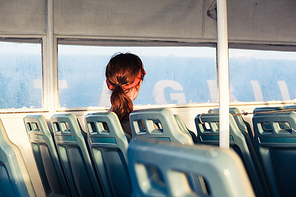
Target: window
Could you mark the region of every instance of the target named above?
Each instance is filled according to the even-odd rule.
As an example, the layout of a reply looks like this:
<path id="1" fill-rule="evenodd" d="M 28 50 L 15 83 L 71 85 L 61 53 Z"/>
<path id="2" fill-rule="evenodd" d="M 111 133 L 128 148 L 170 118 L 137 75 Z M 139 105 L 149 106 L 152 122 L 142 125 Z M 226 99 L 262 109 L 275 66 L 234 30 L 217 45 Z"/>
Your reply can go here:
<path id="1" fill-rule="evenodd" d="M 236 101 L 240 102 L 267 101 L 288 101 L 296 98 L 296 85 L 294 81 L 296 70 L 296 52 L 271 51 L 238 49 L 229 49 L 229 60 L 230 82 L 231 99 L 232 103 Z"/>
<path id="2" fill-rule="evenodd" d="M 216 77 L 216 49 L 212 47 L 118 47 L 94 46 L 70 45 L 64 45 L 60 44 L 58 47 L 58 67 L 59 89 L 59 99 L 61 107 L 70 107 L 111 106 L 109 101 L 110 93 L 105 83 L 105 68 L 112 55 L 119 52 L 130 52 L 138 55 L 142 60 L 147 74 L 142 84 L 139 96 L 134 103 L 135 105 L 160 104 L 179 104 L 217 102 Z"/>
<path id="3" fill-rule="evenodd" d="M 9 42 L 4 41 L 0 41 L 0 85 L 1 89 L 0 94 L 0 109 L 4 109 L 13 108 L 17 109 L 20 108 L 42 108 L 42 65 L 41 40 L 36 40 L 36 43 Z"/>

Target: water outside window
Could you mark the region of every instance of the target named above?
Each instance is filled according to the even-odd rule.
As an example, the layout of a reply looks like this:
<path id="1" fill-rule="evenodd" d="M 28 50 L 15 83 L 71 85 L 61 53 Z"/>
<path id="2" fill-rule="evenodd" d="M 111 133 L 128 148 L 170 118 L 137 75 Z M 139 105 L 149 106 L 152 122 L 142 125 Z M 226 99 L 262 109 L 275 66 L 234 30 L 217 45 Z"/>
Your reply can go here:
<path id="1" fill-rule="evenodd" d="M 0 109 L 38 108 L 42 108 L 42 62 L 41 43 L 29 43 L 7 42 L 0 42 L 0 91 Z"/>
<path id="2" fill-rule="evenodd" d="M 111 106 L 109 101 L 110 93 L 105 83 L 105 68 L 109 60 L 115 53 L 122 52 L 129 52 L 138 55 L 142 60 L 147 73 L 141 87 L 140 94 L 133 104 L 138 105 L 178 104 L 199 103 L 208 103 L 217 102 L 216 77 L 216 49 L 213 47 L 117 47 L 95 46 L 58 45 L 58 67 L 59 89 L 59 98 L 61 107 L 75 107 L 104 106 Z"/>
<path id="3" fill-rule="evenodd" d="M 230 85 L 231 95 L 231 101 L 234 102 L 238 101 L 241 102 L 266 101 L 287 101 L 296 99 L 296 85 L 294 80 L 296 73 L 296 52 L 269 51 L 236 49 L 229 49 L 229 56 Z"/>

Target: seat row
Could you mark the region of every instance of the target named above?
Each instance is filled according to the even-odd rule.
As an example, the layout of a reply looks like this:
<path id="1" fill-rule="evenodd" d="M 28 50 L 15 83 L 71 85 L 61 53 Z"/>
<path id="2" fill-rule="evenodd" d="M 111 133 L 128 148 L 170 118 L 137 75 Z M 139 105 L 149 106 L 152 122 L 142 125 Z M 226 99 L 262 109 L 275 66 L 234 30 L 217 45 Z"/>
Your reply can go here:
<path id="1" fill-rule="evenodd" d="M 296 191 L 293 182 L 295 181 L 296 169 L 292 167 L 295 159 L 296 147 L 295 133 L 296 129 L 295 123 L 296 119 L 296 106 L 286 106 L 285 108 L 279 107 L 272 107 L 254 108 L 252 121 L 253 125 L 253 132 L 248 122 L 244 121 L 242 116 L 237 108 L 230 108 L 229 115 L 230 146 L 240 157 L 247 172 L 256 196 L 294 196 Z M 196 116 L 195 121 L 197 132 L 197 137 L 191 135 L 196 144 L 219 145 L 219 109 L 213 109 L 207 114 L 200 114 Z M 153 125 L 152 129 L 146 131 L 145 129 L 134 129 L 133 136 L 136 138 L 141 135 L 159 139 L 191 144 L 190 140 L 186 141 L 179 141 L 180 138 L 175 138 L 165 133 L 165 127 L 159 130 L 154 128 L 161 128 L 161 126 L 154 126 L 160 123 L 163 124 L 169 120 L 161 120 L 159 115 L 151 113 L 152 110 L 141 110 L 131 115 L 131 124 L 136 125 L 140 124 Z M 181 131 L 188 134 L 186 126 L 182 122 L 182 120 L 175 115 L 175 118 Z M 174 125 L 174 119 L 172 117 L 170 125 Z M 168 113 L 164 117 L 171 117 Z M 168 131 L 173 132 L 171 127 Z M 164 108 L 157 111 L 164 111 Z"/>
<path id="2" fill-rule="evenodd" d="M 141 156 L 142 154 L 149 155 L 148 151 L 140 151 L 137 157 L 135 152 L 127 159 L 128 140 L 129 138 L 125 136 L 119 121 L 115 113 L 93 113 L 85 116 L 85 123 L 87 127 L 87 132 L 83 131 L 75 115 L 71 114 L 60 114 L 52 116 L 50 120 L 50 124 L 52 128 L 51 132 L 43 116 L 39 115 L 37 116 L 33 115 L 27 116 L 24 119 L 28 135 L 45 190 L 47 195 L 82 196 L 133 196 L 163 196 L 172 195 L 182 190 L 172 188 L 167 191 L 164 182 L 167 172 L 160 172 L 164 167 L 176 171 L 176 166 L 164 164 L 165 160 L 159 160 L 159 165 L 153 166 L 152 157 L 156 157 L 161 149 L 156 149 L 150 153 L 155 156 Z M 166 141 L 183 145 L 183 148 L 178 148 L 181 152 L 193 149 L 198 152 L 209 152 L 205 158 L 199 156 L 202 161 L 212 156 L 208 154 L 226 154 L 227 159 L 233 160 L 235 167 L 237 158 L 232 158 L 231 153 L 224 153 L 217 149 L 201 148 L 191 146 L 186 148 L 184 145 L 193 145 L 193 140 L 197 138 L 188 130 L 180 117 L 174 114 L 168 109 L 156 109 L 135 111 L 130 116 L 130 120 L 133 136 L 133 141 L 141 141 L 141 138 L 153 138 L 157 140 L 156 142 L 135 142 L 136 150 L 141 150 L 140 146 L 147 146 L 147 144 L 152 143 L 151 147 L 163 146 L 161 141 Z M 240 191 L 229 186 L 223 171 L 218 170 L 217 175 L 221 174 L 223 180 L 226 181 L 224 186 L 217 186 L 220 184 L 212 184 L 212 179 L 215 180 L 215 176 L 211 177 L 203 173 L 207 172 L 200 167 L 194 171 L 190 170 L 185 172 L 178 170 L 177 176 L 185 177 L 186 181 L 182 187 L 185 192 L 198 195 L 220 194 L 223 189 L 227 192 L 236 192 Z M 248 182 L 248 178 L 237 179 L 245 176 L 244 171 L 234 174 L 239 174 L 235 181 L 240 185 L 240 180 Z M 174 145 L 166 152 L 173 152 L 166 156 L 160 156 L 172 161 L 173 157 L 169 159 L 169 155 L 175 154 L 171 149 Z M 150 185 L 142 186 L 152 179 Z M 211 159 L 213 163 L 211 165 L 215 166 L 215 159 Z M 239 165 L 238 169 L 242 168 L 241 162 Z M 243 191 L 249 194 L 249 189 Z M 195 159 L 195 155 L 189 155 Z M 225 160 L 225 156 L 219 159 Z M 188 183 L 187 188 L 185 183 Z"/>
<path id="3" fill-rule="evenodd" d="M 252 120 L 253 126 L 253 132 L 247 122 L 244 121 L 241 114 L 237 108 L 230 108 L 229 121 L 229 136 L 230 146 L 240 157 L 244 164 L 255 192 L 257 196 L 295 196 L 296 189 L 293 185 L 296 175 L 296 169 L 293 167 L 296 160 L 296 116 L 296 106 L 288 106 L 284 108 L 280 107 L 272 107 L 254 108 Z M 213 109 L 207 114 L 200 114 L 196 116 L 195 121 L 197 129 L 197 139 L 198 143 L 213 145 L 218 145 L 219 135 L 219 120 L 218 109 Z"/>
<path id="4" fill-rule="evenodd" d="M 113 113 L 105 114 L 98 114 L 104 118 L 101 122 L 88 122 L 89 133 L 83 131 L 75 115 L 73 114 L 62 114 L 54 115 L 50 120 L 50 124 L 52 131 L 49 128 L 45 119 L 42 115 L 30 115 L 25 117 L 24 120 L 29 139 L 45 191 L 48 196 L 131 196 L 130 180 L 127 173 L 126 151 L 128 142 L 118 122 L 118 118 Z M 110 168 L 112 168 L 111 172 L 107 173 Z M 115 121 L 115 123 L 111 123 L 108 121 Z M 112 132 L 108 131 L 112 128 Z M 90 119 L 94 118 L 93 115 Z"/>
<path id="5" fill-rule="evenodd" d="M 242 116 L 237 108 L 229 108 L 229 134 L 230 147 L 240 156 L 248 175 L 256 196 L 294 196 L 296 189 L 293 185 L 296 176 L 296 168 L 292 167 L 296 158 L 296 124 L 296 106 L 288 106 L 284 108 L 280 107 L 272 107 L 254 108 L 252 121 L 253 125 L 253 132 L 248 122 L 244 121 Z M 197 133 L 196 137 L 192 135 L 195 144 L 212 145 L 219 146 L 219 109 L 214 109 L 206 114 L 198 114 L 195 118 L 195 122 Z M 135 119 L 137 123 L 144 121 L 148 122 L 152 120 L 156 123 L 166 121 L 159 121 L 157 114 L 151 115 L 148 117 L 143 118 L 143 111 L 140 111 L 131 116 L 131 124 L 135 124 Z M 148 131 L 141 133 L 146 136 L 160 139 L 164 139 L 164 130 L 159 133 L 154 130 Z M 175 117 L 179 127 L 183 132 L 188 134 L 187 129 L 180 118 Z M 138 132 L 133 133 L 136 139 L 142 129 L 138 129 Z M 145 114 L 150 114 L 150 110 L 146 110 Z M 173 129 L 167 129 L 171 132 Z M 174 140 L 172 137 L 170 141 Z"/>
<path id="6" fill-rule="evenodd" d="M 88 125 L 93 129 L 94 133 L 101 133 L 105 137 L 88 139 L 86 146 L 87 151 L 83 148 L 79 141 L 85 140 L 83 133 L 75 116 L 71 114 L 56 115 L 51 118 L 51 123 L 53 130 L 53 134 L 51 133 L 44 117 L 40 115 L 34 116 L 28 116 L 24 118 L 25 124 L 28 131 L 28 135 L 43 184 L 48 196 L 132 196 L 199 196 L 205 194 L 209 196 L 253 196 L 252 189 L 240 159 L 233 151 L 189 145 L 182 145 L 178 143 L 155 140 L 150 140 L 140 137 L 130 143 L 127 151 L 117 154 L 121 150 L 114 144 L 120 144 L 117 138 L 114 140 L 106 138 L 117 128 L 112 128 L 112 125 L 120 125 L 116 116 L 112 113 L 91 114 L 86 119 L 97 115 L 103 117 L 102 122 L 95 120 L 89 120 Z M 21 157 L 20 151 L 9 151 L 13 145 L 8 138 L 4 126 L 0 120 L 0 154 L 0 162 L 2 167 L 0 179 L 0 196 L 36 196 L 29 179 L 26 175 L 18 171 L 16 167 L 26 169 L 25 164 L 14 161 L 15 155 Z M 87 146 L 90 142 L 98 145 L 96 151 L 92 151 L 90 158 L 92 164 L 92 158 L 98 163 L 104 163 L 105 173 L 96 166 L 94 171 L 99 171 L 99 179 L 101 187 L 95 191 L 92 185 L 98 184 L 92 177 L 93 170 L 89 170 L 85 164 L 88 160 L 84 153 L 90 150 L 92 146 Z M 76 190 L 73 190 L 67 172 L 71 170 Z M 108 179 L 111 188 L 108 195 L 104 179 Z M 131 194 L 130 182 L 122 180 L 127 175 L 132 183 L 133 192 Z M 120 138 L 126 142 L 127 138 L 120 132 Z M 4 178 L 3 171 L 8 171 L 8 179 Z M 120 169 L 126 167 L 129 162 L 127 173 Z M 123 163 L 117 163 L 117 159 L 121 160 L 128 159 Z M 116 181 L 110 181 L 109 172 Z M 81 135 L 76 135 L 74 131 L 80 130 Z M 12 162 L 6 162 L 4 158 L 9 158 Z M 9 152 L 9 156 L 2 154 L 2 152 Z M 107 144 L 116 151 L 111 151 Z M 109 120 L 116 121 L 110 124 Z M 193 185 L 198 182 L 201 185 Z M 12 175 L 10 171 L 15 171 Z M 16 188 L 9 187 L 14 185 Z M 94 193 L 99 191 L 103 193 Z"/>
<path id="7" fill-rule="evenodd" d="M 24 119 L 28 135 L 43 184 L 47 195 L 84 196 L 100 196 L 104 195 L 109 196 L 130 196 L 132 192 L 130 176 L 127 169 L 127 157 L 128 139 L 124 134 L 117 117 L 114 113 L 95 113 L 89 114 L 85 117 L 85 123 L 87 127 L 87 132 L 83 132 L 75 115 L 71 114 L 62 114 L 54 115 L 50 120 L 51 131 L 48 126 L 44 117 L 40 115 L 28 115 Z M 133 135 L 135 140 L 144 136 L 184 144 L 194 144 L 191 135 L 180 117 L 174 114 L 168 109 L 154 109 L 150 110 L 135 111 L 131 114 L 130 118 Z"/>
<path id="8" fill-rule="evenodd" d="M 45 118 L 41 115 L 29 115 L 24 118 L 27 133 L 46 194 L 50 196 L 54 195 L 77 196 L 131 196 L 131 183 L 127 168 L 127 151 L 129 139 L 124 133 L 119 121 L 115 113 L 95 113 L 86 115 L 85 120 L 88 132 L 84 132 L 79 122 L 74 114 L 58 114 L 51 117 L 49 127 Z M 144 133 L 151 133 L 151 136 L 162 133 L 161 138 L 164 140 L 177 141 L 183 144 L 193 144 L 192 140 L 187 129 L 179 116 L 177 116 L 178 123 L 169 109 L 157 109 L 147 113 L 145 110 L 142 114 L 132 113 L 135 118 L 133 126 L 133 136 L 140 136 Z M 177 124 L 182 125 L 185 131 L 181 131 Z M 155 116 L 155 113 L 157 118 L 150 118 Z M 141 115 L 141 121 L 138 120 Z"/>
<path id="9" fill-rule="evenodd" d="M 54 115 L 50 120 L 51 132 L 44 117 L 40 115 L 31 115 L 24 118 L 25 124 L 36 162 L 47 196 L 132 196 L 152 195 L 161 196 L 172 195 L 177 192 L 212 196 L 219 187 L 212 182 L 205 170 L 199 171 L 202 167 L 193 170 L 193 166 L 187 166 L 186 170 L 181 168 L 176 171 L 177 166 L 164 164 L 168 161 L 183 159 L 183 165 L 195 158 L 202 161 L 215 153 L 222 154 L 220 149 L 210 147 L 191 146 L 193 142 L 197 144 L 218 145 L 219 131 L 219 124 L 218 109 L 211 110 L 209 114 L 200 114 L 196 116 L 195 121 L 197 129 L 197 136 L 188 130 L 180 117 L 174 114 L 167 108 L 134 111 L 130 116 L 130 121 L 133 134 L 133 142 L 129 143 L 129 139 L 125 136 L 117 116 L 113 113 L 96 113 L 85 115 L 85 123 L 87 127 L 87 132 L 83 132 L 75 115 L 71 114 L 62 114 Z M 240 156 L 249 177 L 235 180 L 239 184 L 245 181 L 242 187 L 248 187 L 249 178 L 256 196 L 291 196 L 293 191 L 292 182 L 294 177 L 286 175 L 286 168 L 276 171 L 281 164 L 278 158 L 284 159 L 288 155 L 292 159 L 283 167 L 290 167 L 293 157 L 291 138 L 295 128 L 290 119 L 295 119 L 293 111 L 279 111 L 275 114 L 274 109 L 255 109 L 253 118 L 254 138 L 248 124 L 244 121 L 236 108 L 232 108 L 230 116 L 230 142 L 232 149 Z M 173 183 L 168 174 L 173 174 L 181 180 L 185 180 L 182 186 L 175 189 L 179 184 Z M 158 140 L 147 141 L 142 138 L 153 138 Z M 199 154 L 203 151 L 207 153 L 205 158 Z M 270 117 L 270 113 L 274 115 L 272 121 L 265 117 Z M 183 152 L 197 152 L 193 155 L 187 154 Z M 168 189 L 164 185 L 176 185 Z M 223 187 L 227 189 L 227 181 Z M 277 146 L 281 150 L 275 150 Z M 168 173 L 171 169 L 174 173 Z M 287 147 L 286 142 L 290 143 Z"/>

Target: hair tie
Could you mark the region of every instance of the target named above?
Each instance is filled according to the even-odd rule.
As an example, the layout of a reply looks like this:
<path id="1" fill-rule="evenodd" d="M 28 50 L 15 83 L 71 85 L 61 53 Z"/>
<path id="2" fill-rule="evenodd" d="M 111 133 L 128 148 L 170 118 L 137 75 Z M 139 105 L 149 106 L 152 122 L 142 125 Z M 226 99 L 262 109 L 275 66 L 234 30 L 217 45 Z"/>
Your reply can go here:
<path id="1" fill-rule="evenodd" d="M 126 90 L 132 88 L 138 84 L 143 78 L 146 74 L 145 70 L 144 70 L 143 74 L 141 70 L 142 70 L 141 68 L 138 74 L 133 83 L 130 84 L 126 86 L 122 86 L 122 84 L 113 84 L 113 83 L 108 80 L 110 79 L 106 79 L 106 83 L 108 87 L 109 90 L 114 90 L 115 88 L 115 87 L 119 86 L 124 90 Z"/>
<path id="2" fill-rule="evenodd" d="M 132 83 L 128 85 L 123 87 L 124 90 L 133 88 L 134 87 L 140 82 L 140 80 L 144 79 L 143 78 L 146 74 L 145 70 L 144 70 L 143 74 L 141 70 L 142 70 L 141 68 L 138 74 L 133 83 Z"/>
<path id="3" fill-rule="evenodd" d="M 106 83 L 109 90 L 113 90 L 115 87 L 112 85 L 111 84 L 108 79 L 106 79 Z"/>

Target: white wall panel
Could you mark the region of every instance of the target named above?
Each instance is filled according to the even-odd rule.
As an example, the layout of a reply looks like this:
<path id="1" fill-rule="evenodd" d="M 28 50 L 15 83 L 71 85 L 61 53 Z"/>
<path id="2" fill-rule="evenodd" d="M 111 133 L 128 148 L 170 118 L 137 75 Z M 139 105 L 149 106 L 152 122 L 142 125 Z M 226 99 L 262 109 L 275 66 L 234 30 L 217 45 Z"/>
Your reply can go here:
<path id="1" fill-rule="evenodd" d="M 54 34 L 62 36 L 87 36 L 148 39 L 174 39 L 187 41 L 195 39 L 209 41 L 216 40 L 216 21 L 207 16 L 207 11 L 213 1 L 214 0 L 109 0 L 54 0 Z M 246 42 L 280 43 L 284 42 L 292 44 L 296 43 L 296 39 L 295 35 L 296 31 L 296 0 L 228 0 L 228 13 L 229 41 Z M 47 0 L 0 0 L 0 34 L 35 34 L 46 33 L 47 19 Z"/>
<path id="2" fill-rule="evenodd" d="M 228 0 L 228 14 L 229 36 L 229 40 L 254 41 L 275 42 L 291 42 L 295 43 L 296 41 L 295 32 L 296 34 L 296 1 L 294 0 Z"/>
<path id="3" fill-rule="evenodd" d="M 202 20 L 208 20 L 209 23 L 215 26 L 215 21 L 207 17 L 201 17 L 206 14 L 204 8 L 203 0 L 124 0 L 126 1 L 118 0 L 101 1 L 93 0 L 77 0 L 75 4 L 70 0 L 55 0 L 55 33 L 65 35 L 84 35 L 132 37 L 183 38 L 194 38 L 211 37 L 215 36 L 215 31 L 205 35 L 205 22 Z"/>
<path id="4" fill-rule="evenodd" d="M 46 33 L 46 0 L 0 0 L 0 33 L 10 34 L 17 34 Z"/>

